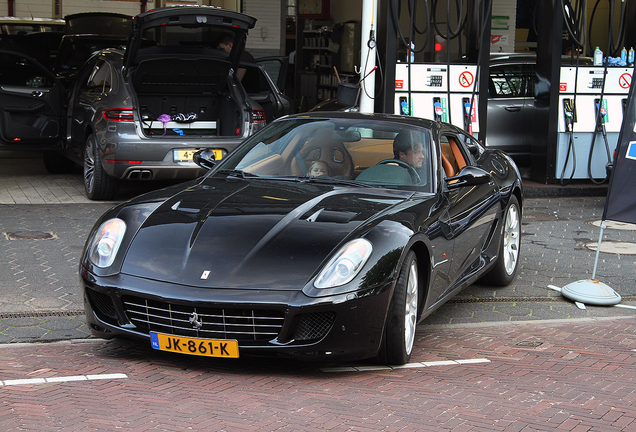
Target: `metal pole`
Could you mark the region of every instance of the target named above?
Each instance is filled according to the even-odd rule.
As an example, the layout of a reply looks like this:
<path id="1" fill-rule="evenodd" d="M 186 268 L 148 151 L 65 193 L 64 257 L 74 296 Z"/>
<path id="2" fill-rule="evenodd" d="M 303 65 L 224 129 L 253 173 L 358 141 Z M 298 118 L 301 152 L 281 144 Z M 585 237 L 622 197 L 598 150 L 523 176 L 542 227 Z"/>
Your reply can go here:
<path id="1" fill-rule="evenodd" d="M 592 280 L 596 280 L 596 273 L 599 256 L 602 239 L 604 229 L 606 228 L 606 225 L 604 220 L 602 220 L 600 225 L 601 229 L 600 231 L 595 260 L 593 269 Z"/>
<path id="2" fill-rule="evenodd" d="M 377 7 L 376 0 L 363 0 L 362 8 L 362 12 L 360 58 L 360 79 L 363 79 L 376 65 L 377 45 L 376 41 L 377 25 Z M 361 83 L 360 98 L 360 112 L 367 113 L 374 113 L 375 84 L 375 77 L 373 74 Z"/>

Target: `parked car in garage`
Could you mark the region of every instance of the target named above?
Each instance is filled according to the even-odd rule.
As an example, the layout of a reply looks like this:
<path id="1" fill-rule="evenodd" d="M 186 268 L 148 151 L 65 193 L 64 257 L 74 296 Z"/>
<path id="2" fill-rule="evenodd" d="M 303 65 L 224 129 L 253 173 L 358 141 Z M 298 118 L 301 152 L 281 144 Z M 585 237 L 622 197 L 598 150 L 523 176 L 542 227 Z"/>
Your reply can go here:
<path id="1" fill-rule="evenodd" d="M 9 102 L 1 107 L 5 115 L 0 126 L 0 138 L 4 146 L 25 148 L 31 145 L 54 145 L 62 141 L 61 154 L 70 161 L 83 166 L 86 194 L 91 199 L 113 199 L 121 179 L 155 180 L 195 178 L 205 172 L 191 160 L 195 151 L 202 149 L 214 149 L 217 159 L 222 159 L 244 139 L 264 126 L 267 121 L 289 112 L 291 105 L 259 65 L 249 66 L 249 73 L 260 82 L 242 84 L 233 72 L 238 68 L 248 32 L 257 20 L 244 14 L 208 6 L 176 6 L 152 10 L 134 17 L 131 36 L 125 49 L 109 48 L 96 53 L 77 71 L 67 94 L 56 75 L 47 71 L 36 73 L 35 62 L 16 54 L 0 53 L 13 68 L 10 75 L 12 81 L 0 89 L 0 99 Z M 229 54 L 217 49 L 217 43 L 225 35 L 230 35 L 235 42 Z M 50 168 L 67 169 L 68 165 L 58 157 Z"/>
<path id="2" fill-rule="evenodd" d="M 83 252 L 79 271 L 88 327 L 99 338 L 125 337 L 139 340 L 156 349 L 175 353 L 229 358 L 253 354 L 276 355 L 316 361 L 354 360 L 375 357 L 384 364 L 405 364 L 414 352 L 416 324 L 478 278 L 487 278 L 491 284 L 506 285 L 512 281 L 518 268 L 523 194 L 520 175 L 513 161 L 502 152 L 483 148 L 474 138 L 452 125 L 411 117 L 376 114 L 338 113 L 309 113 L 281 118 L 247 140 L 229 156 L 218 162 L 212 149 L 198 152 L 194 160 L 211 171 L 203 178 L 140 196 L 114 207 L 99 218 L 90 233 Z"/>
<path id="3" fill-rule="evenodd" d="M 0 18 L 0 35 L 15 35 L 48 32 L 63 32 L 66 24 L 65 20 L 59 19 L 25 17 L 4 16 Z"/>
<path id="4" fill-rule="evenodd" d="M 501 53 L 491 55 L 489 73 L 489 89 L 487 134 L 485 138 L 486 146 L 502 150 L 509 154 L 520 166 L 529 166 L 532 152 L 532 142 L 534 138 L 534 107 L 536 78 L 536 55 L 532 53 Z M 581 66 L 589 66 L 593 64 L 592 59 L 582 56 L 578 61 Z M 570 56 L 562 56 L 562 65 L 569 65 L 572 60 Z"/>

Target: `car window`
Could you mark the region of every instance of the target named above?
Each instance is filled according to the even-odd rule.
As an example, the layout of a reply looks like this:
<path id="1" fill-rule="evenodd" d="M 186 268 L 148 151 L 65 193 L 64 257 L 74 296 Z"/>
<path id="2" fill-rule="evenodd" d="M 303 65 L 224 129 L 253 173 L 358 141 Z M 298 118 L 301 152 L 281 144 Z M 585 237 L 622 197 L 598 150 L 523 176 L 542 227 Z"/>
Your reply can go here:
<path id="1" fill-rule="evenodd" d="M 279 90 L 284 91 L 284 82 L 281 81 L 285 79 L 285 77 L 281 75 L 285 73 L 283 69 L 284 65 L 280 59 L 271 59 L 267 60 L 257 60 L 257 63 L 263 67 L 274 83 L 279 86 Z"/>
<path id="2" fill-rule="evenodd" d="M 0 18 L 0 25 L 1 33 L 5 35 L 23 35 L 43 32 L 64 31 L 65 21 L 60 19 L 41 19 L 37 18 L 31 19 L 23 19 L 11 17 Z"/>
<path id="3" fill-rule="evenodd" d="M 478 159 L 485 151 L 485 149 L 480 142 L 476 140 L 473 136 L 466 134 L 462 133 L 458 133 L 457 137 L 458 137 L 460 142 L 464 147 L 467 151 L 468 157 L 474 160 Z"/>
<path id="4" fill-rule="evenodd" d="M 23 56 L 10 53 L 0 53 L 0 64 L 2 64 L 2 73 L 0 73 L 0 85 L 37 87 L 51 87 L 54 85 L 51 79 L 44 72 L 41 67 L 31 61 Z"/>
<path id="5" fill-rule="evenodd" d="M 292 119 L 275 123 L 250 139 L 220 165 L 219 170 L 240 170 L 249 174 L 267 178 L 320 177 L 320 180 L 352 180 L 374 186 L 389 187 L 413 187 L 423 191 L 430 191 L 432 174 L 431 151 L 432 135 L 430 129 L 391 122 L 345 119 Z"/>
<path id="6" fill-rule="evenodd" d="M 109 64 L 103 60 L 99 59 L 95 65 L 90 75 L 86 84 L 86 90 L 89 91 L 99 93 L 107 93 L 110 91 L 112 78 L 111 69 Z"/>
<path id="7" fill-rule="evenodd" d="M 262 69 L 256 67 L 244 66 L 246 72 L 241 82 L 246 92 L 251 94 L 256 93 L 262 93 L 271 91 L 271 88 Z"/>
<path id="8" fill-rule="evenodd" d="M 444 173 L 448 178 L 458 174 L 461 169 L 468 165 L 472 165 L 474 163 L 472 158 L 469 155 L 468 150 L 463 141 L 459 138 L 459 134 L 454 134 L 446 133 L 440 137 L 440 147 L 442 155 L 442 166 Z"/>
<path id="9" fill-rule="evenodd" d="M 145 30 L 142 39 L 143 42 L 142 47 L 202 47 L 212 49 L 220 55 L 223 51 L 217 49 L 218 42 L 222 39 L 224 35 L 228 35 L 233 38 L 235 37 L 232 32 L 224 31 L 212 26 L 199 26 L 195 27 L 175 25 L 170 26 L 152 27 Z"/>
<path id="10" fill-rule="evenodd" d="M 66 21 L 65 33 L 74 35 L 79 34 L 93 34 L 119 36 L 126 38 L 129 36 L 132 30 L 132 17 L 127 15 L 111 13 L 92 13 L 81 13 L 69 15 L 65 17 Z"/>
<path id="11" fill-rule="evenodd" d="M 529 65 L 524 65 L 523 69 L 523 73 L 525 84 L 524 82 L 525 88 L 525 97 L 535 97 L 535 86 L 538 80 L 535 71 L 535 64 L 527 64 Z"/>
<path id="12" fill-rule="evenodd" d="M 502 66 L 490 66 L 490 76 L 489 91 L 490 97 L 505 98 L 513 98 L 525 96 L 524 79 L 523 71 L 521 65 L 504 65 Z"/>

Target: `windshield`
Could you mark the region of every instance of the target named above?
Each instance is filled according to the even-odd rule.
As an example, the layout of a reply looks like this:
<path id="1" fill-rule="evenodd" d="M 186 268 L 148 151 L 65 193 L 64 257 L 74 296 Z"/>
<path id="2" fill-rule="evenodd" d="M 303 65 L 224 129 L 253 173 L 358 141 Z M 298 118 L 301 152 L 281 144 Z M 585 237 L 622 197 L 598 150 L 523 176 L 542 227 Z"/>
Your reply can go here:
<path id="1" fill-rule="evenodd" d="M 220 164 L 218 172 L 240 172 L 244 175 L 281 178 L 301 178 L 316 181 L 338 181 L 349 184 L 353 181 L 359 184 L 386 187 L 415 187 L 419 190 L 430 191 L 431 167 L 431 133 L 429 129 L 387 121 L 341 118 L 333 119 L 301 118 L 283 120 L 274 123 L 249 139 L 235 152 Z"/>

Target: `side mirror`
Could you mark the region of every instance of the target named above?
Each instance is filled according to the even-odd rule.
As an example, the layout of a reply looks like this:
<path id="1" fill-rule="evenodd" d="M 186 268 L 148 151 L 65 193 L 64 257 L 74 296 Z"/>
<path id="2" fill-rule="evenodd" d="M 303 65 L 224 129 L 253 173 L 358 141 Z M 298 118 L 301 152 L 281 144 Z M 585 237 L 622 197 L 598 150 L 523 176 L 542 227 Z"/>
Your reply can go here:
<path id="1" fill-rule="evenodd" d="M 216 160 L 215 155 L 213 150 L 209 149 L 205 149 L 198 151 L 193 155 L 193 159 L 196 164 L 203 168 L 210 170 L 217 164 Z"/>
<path id="2" fill-rule="evenodd" d="M 465 166 L 456 176 L 448 177 L 445 180 L 449 189 L 454 189 L 459 187 L 480 185 L 488 183 L 492 181 L 490 173 L 480 168 L 472 166 Z"/>

